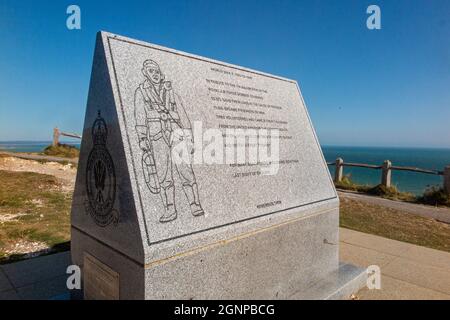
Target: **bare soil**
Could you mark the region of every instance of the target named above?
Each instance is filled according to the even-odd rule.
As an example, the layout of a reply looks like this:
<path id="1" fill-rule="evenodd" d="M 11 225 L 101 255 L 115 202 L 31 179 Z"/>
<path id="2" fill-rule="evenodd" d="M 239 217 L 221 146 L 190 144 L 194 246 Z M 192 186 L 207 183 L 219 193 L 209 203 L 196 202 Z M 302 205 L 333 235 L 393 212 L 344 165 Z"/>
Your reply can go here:
<path id="1" fill-rule="evenodd" d="M 61 183 L 61 191 L 66 192 L 73 192 L 77 170 L 75 166 L 71 163 L 63 164 L 56 162 L 39 161 L 29 160 L 12 157 L 0 157 L 0 170 L 19 172 L 32 172 L 49 175 L 56 177 Z"/>

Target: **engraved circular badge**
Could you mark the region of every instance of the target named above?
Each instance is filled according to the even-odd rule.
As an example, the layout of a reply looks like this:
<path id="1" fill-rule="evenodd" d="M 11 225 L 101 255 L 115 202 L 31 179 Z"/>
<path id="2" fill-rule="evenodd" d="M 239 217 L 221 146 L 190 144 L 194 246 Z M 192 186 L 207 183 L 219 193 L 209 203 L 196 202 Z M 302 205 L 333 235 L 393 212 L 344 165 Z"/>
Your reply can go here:
<path id="1" fill-rule="evenodd" d="M 166 121 L 168 119 L 168 115 L 165 113 L 161 113 L 160 115 L 160 119 L 164 121 Z"/>
<path id="2" fill-rule="evenodd" d="M 116 224 L 118 221 L 118 215 L 117 211 L 113 209 L 115 199 L 116 187 L 116 178 L 114 164 L 111 156 L 106 147 L 107 134 L 108 134 L 106 123 L 99 113 L 97 118 L 94 122 L 92 129 L 93 148 L 88 157 L 86 171 L 86 188 L 88 199 L 85 205 L 87 211 L 91 216 L 97 225 L 104 227 L 112 223 Z"/>

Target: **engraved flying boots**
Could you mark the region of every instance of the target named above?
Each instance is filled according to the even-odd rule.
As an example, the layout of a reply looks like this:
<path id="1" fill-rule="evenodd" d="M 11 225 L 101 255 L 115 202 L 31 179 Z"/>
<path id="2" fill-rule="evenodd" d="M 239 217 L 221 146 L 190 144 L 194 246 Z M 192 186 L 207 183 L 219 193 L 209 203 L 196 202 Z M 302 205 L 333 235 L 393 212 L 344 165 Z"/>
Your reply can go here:
<path id="1" fill-rule="evenodd" d="M 188 184 L 183 185 L 184 190 L 187 198 L 189 202 L 192 215 L 195 216 L 200 216 L 204 215 L 204 212 L 201 206 L 198 194 L 198 191 L 197 184 L 193 182 L 192 186 Z"/>
<path id="2" fill-rule="evenodd" d="M 172 185 L 164 189 L 164 193 L 161 193 L 161 197 L 165 208 L 165 213 L 160 217 L 159 221 L 162 223 L 169 222 L 175 220 L 177 217 L 177 213 L 174 201 L 175 194 L 173 193 L 175 192 L 174 185 Z"/>

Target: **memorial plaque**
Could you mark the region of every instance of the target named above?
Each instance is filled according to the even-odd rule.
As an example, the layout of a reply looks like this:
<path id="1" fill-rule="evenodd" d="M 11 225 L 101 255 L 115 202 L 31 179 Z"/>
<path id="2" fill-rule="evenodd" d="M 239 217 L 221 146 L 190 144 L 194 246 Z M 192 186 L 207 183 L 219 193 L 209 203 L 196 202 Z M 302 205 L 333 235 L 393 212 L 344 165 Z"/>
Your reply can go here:
<path id="1" fill-rule="evenodd" d="M 85 252 L 84 259 L 84 280 L 85 286 L 84 295 L 85 299 L 94 300 L 119 300 L 119 275 L 110 268 Z"/>
<path id="2" fill-rule="evenodd" d="M 330 271 L 338 268 L 337 249 L 324 247 L 324 243 L 337 243 L 338 198 L 296 81 L 127 38 L 103 32 L 98 34 L 72 213 L 72 229 L 78 240 L 73 255 L 75 261 L 86 245 L 106 259 L 111 255 L 117 255 L 114 261 L 129 260 L 144 269 L 144 286 L 142 298 L 186 297 L 160 279 L 178 268 L 182 269 L 193 263 L 190 259 L 227 242 L 247 241 L 252 254 L 258 255 L 257 244 L 251 241 L 258 236 L 272 237 L 288 225 L 299 224 L 298 231 L 292 234 L 292 239 L 281 239 L 293 247 L 304 227 L 305 248 L 313 252 L 323 247 L 325 266 L 312 273 L 311 281 Z M 312 221 L 322 214 L 327 217 L 314 236 L 310 234 Z M 197 288 L 198 297 L 224 297 Z M 204 260 L 231 249 L 231 245 L 211 252 Z M 207 267 L 212 271 L 223 267 L 215 260 Z M 217 276 L 210 279 L 220 287 L 222 279 Z M 245 297 L 245 290 L 233 297 Z M 197 286 L 193 277 L 189 286 Z M 273 253 L 280 251 L 274 243 Z M 273 254 L 269 249 L 264 255 Z"/>

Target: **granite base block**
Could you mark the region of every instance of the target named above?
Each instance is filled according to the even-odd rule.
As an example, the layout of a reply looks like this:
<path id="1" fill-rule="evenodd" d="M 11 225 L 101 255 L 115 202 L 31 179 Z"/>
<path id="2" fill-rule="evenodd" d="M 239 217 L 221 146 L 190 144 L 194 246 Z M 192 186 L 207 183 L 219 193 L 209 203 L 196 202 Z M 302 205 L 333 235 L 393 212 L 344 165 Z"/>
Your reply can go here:
<path id="1" fill-rule="evenodd" d="M 298 219 L 231 239 L 228 239 L 169 258 L 140 265 L 92 238 L 76 230 L 72 231 L 79 245 L 72 254 L 75 261 L 81 262 L 81 257 L 86 251 L 101 261 L 107 261 L 110 268 L 119 273 L 120 279 L 120 299 L 334 299 L 347 297 L 361 288 L 363 282 L 363 270 L 349 265 L 338 265 L 338 208 Z"/>
<path id="2" fill-rule="evenodd" d="M 339 268 L 321 281 L 311 287 L 306 289 L 291 296 L 290 299 L 295 300 L 340 300 L 349 299 L 351 295 L 356 293 L 366 285 L 367 279 L 367 273 L 366 269 L 349 264 L 340 263 Z"/>

